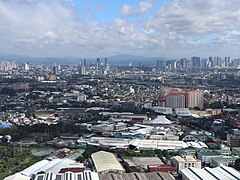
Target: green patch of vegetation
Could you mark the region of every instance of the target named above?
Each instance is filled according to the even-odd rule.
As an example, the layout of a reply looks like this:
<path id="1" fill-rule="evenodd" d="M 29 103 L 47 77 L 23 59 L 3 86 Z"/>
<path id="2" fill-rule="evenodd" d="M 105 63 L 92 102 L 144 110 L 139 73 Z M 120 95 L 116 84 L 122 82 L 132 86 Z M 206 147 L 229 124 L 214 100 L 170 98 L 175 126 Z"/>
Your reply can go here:
<path id="1" fill-rule="evenodd" d="M 4 146 L 0 146 L 0 179 L 4 179 L 4 177 L 5 177 L 20 171 L 35 163 L 40 160 L 42 160 L 40 158 L 32 156 L 29 148 L 10 147 Z"/>

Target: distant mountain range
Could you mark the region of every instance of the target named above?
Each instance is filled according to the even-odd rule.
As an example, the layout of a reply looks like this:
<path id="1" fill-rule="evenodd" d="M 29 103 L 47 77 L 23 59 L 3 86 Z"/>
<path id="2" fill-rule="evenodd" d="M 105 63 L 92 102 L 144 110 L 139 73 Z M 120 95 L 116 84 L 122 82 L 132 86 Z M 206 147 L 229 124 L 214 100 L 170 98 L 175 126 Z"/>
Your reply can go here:
<path id="1" fill-rule="evenodd" d="M 8 54 L 4 55 L 0 55 L 0 60 L 13 60 L 17 62 L 18 64 L 22 62 L 23 61 L 27 61 L 31 63 L 32 64 L 46 64 L 50 65 L 55 63 L 59 64 L 63 64 L 67 65 L 72 64 L 78 64 L 81 59 L 86 59 L 88 63 L 95 63 L 96 59 L 97 58 L 93 58 L 69 57 L 34 57 L 26 56 L 11 54 Z M 151 57 L 137 56 L 126 54 L 118 54 L 120 55 L 116 55 L 107 57 L 108 61 L 108 63 L 121 64 L 128 64 L 131 62 L 133 65 L 141 62 L 143 64 L 149 64 L 156 63 L 156 60 L 166 60 L 166 58 L 162 57 Z M 101 61 L 103 62 L 105 57 L 100 57 Z"/>

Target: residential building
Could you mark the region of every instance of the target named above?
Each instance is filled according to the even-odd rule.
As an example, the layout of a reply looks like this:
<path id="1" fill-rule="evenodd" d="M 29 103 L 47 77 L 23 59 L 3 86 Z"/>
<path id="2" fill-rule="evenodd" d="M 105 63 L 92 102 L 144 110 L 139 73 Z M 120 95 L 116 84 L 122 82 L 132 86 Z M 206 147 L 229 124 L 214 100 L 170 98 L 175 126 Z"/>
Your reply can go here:
<path id="1" fill-rule="evenodd" d="M 185 108 L 185 93 L 170 93 L 172 94 L 168 94 L 166 97 L 166 107 L 175 108 Z"/>
<path id="2" fill-rule="evenodd" d="M 186 94 L 186 108 L 193 108 L 197 107 L 201 109 L 203 109 L 203 100 L 204 102 L 203 91 L 201 90 L 189 90 L 191 91 L 187 91 Z"/>

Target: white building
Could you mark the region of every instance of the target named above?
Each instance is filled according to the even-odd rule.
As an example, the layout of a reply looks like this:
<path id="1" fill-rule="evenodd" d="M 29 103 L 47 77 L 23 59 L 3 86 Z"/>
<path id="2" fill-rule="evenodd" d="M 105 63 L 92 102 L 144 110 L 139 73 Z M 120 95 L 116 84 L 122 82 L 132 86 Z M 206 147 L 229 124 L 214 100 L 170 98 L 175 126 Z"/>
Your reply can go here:
<path id="1" fill-rule="evenodd" d="M 192 156 L 187 156 L 183 158 L 179 156 L 174 156 L 172 160 L 173 165 L 176 167 L 177 171 L 178 172 L 179 172 L 183 169 L 191 167 L 200 168 L 201 168 L 201 161 Z"/>
<path id="2" fill-rule="evenodd" d="M 154 112 L 163 114 L 167 115 L 168 114 L 172 115 L 172 108 L 164 107 L 155 106 L 153 107 L 148 108 L 154 111 Z"/>
<path id="3" fill-rule="evenodd" d="M 191 117 L 192 115 L 190 110 L 186 108 L 176 108 L 175 111 L 175 115 L 179 117 Z"/>
<path id="4" fill-rule="evenodd" d="M 174 140 L 172 141 L 164 140 L 160 140 L 140 139 L 133 139 L 131 143 L 131 145 L 135 146 L 137 149 L 142 150 L 153 150 L 157 149 L 166 150 L 172 150 L 186 148 L 189 146 L 184 142 L 182 141 L 178 141 Z"/>
<path id="5" fill-rule="evenodd" d="M 162 115 L 158 115 L 156 118 L 151 121 L 149 121 L 150 124 L 157 125 L 170 125 L 173 123 L 163 115 L 162 117 Z"/>

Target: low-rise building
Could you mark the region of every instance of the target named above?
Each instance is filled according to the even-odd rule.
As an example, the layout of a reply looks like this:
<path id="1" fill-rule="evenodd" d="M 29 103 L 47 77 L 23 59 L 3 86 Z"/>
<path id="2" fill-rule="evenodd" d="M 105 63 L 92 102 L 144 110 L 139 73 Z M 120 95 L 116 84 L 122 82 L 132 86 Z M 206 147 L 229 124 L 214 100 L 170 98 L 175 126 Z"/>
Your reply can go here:
<path id="1" fill-rule="evenodd" d="M 212 168 L 207 167 L 203 169 L 200 169 L 192 167 L 184 169 L 183 168 L 180 172 L 182 175 L 182 180 L 220 180 L 220 179 L 222 180 L 239 179 L 240 175 L 240 172 L 239 172 L 233 168 L 224 166 L 218 166 L 220 167 Z"/>
<path id="2" fill-rule="evenodd" d="M 201 150 L 197 152 L 197 158 L 200 159 L 203 164 L 208 165 L 210 164 L 210 159 L 213 158 L 221 157 L 222 156 L 219 152 L 213 151 L 212 151 Z"/>
<path id="3" fill-rule="evenodd" d="M 201 161 L 192 156 L 187 156 L 183 157 L 179 156 L 174 156 L 172 160 L 173 165 L 176 167 L 177 171 L 178 172 L 179 172 L 183 169 L 191 167 L 200 168 L 201 168 Z"/>
<path id="4" fill-rule="evenodd" d="M 104 151 L 100 151 L 95 153 L 94 152 L 91 156 L 92 160 L 93 160 L 94 166 L 97 172 L 101 174 L 105 174 L 109 172 L 111 172 L 122 173 L 126 171 L 124 169 L 117 159 L 114 154 L 109 152 Z"/>
<path id="5" fill-rule="evenodd" d="M 217 167 L 223 165 L 227 166 L 231 165 L 234 166 L 236 158 L 237 159 L 239 159 L 239 157 L 218 157 L 214 158 L 211 158 L 210 162 L 210 166 L 213 167 Z"/>
<path id="6" fill-rule="evenodd" d="M 176 108 L 175 111 L 175 115 L 179 117 L 191 117 L 192 115 L 191 111 L 189 109 L 185 108 Z"/>
<path id="7" fill-rule="evenodd" d="M 233 147 L 232 150 L 232 154 L 235 156 L 240 156 L 240 147 Z"/>

